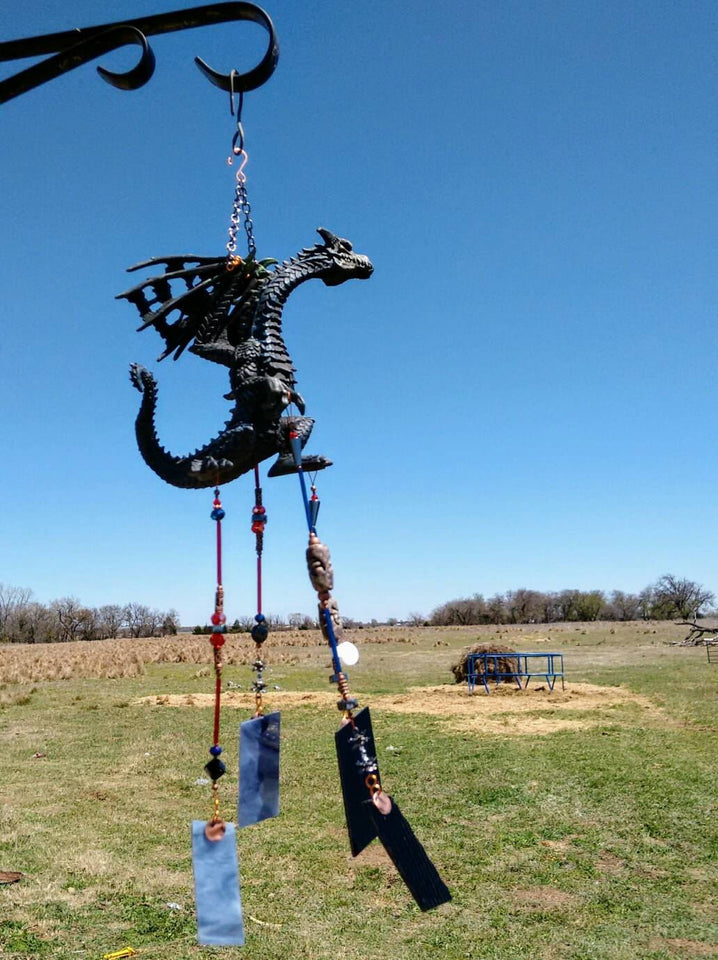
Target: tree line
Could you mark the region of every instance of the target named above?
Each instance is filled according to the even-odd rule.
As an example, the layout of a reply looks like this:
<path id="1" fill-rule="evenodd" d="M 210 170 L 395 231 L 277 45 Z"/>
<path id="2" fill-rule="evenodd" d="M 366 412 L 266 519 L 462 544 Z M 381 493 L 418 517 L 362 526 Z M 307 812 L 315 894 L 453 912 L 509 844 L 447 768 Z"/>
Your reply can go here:
<path id="1" fill-rule="evenodd" d="M 470 597 L 451 600 L 434 609 L 426 622 L 434 626 L 457 625 L 541 623 L 607 620 L 623 621 L 638 620 L 693 620 L 700 616 L 716 612 L 709 609 L 715 602 L 714 594 L 698 583 L 667 573 L 636 594 L 617 590 L 607 593 L 599 589 L 586 591 L 572 589 L 550 592 L 521 588 L 487 598 L 478 593 Z M 409 620 L 414 622 L 419 615 L 410 614 Z"/>
<path id="2" fill-rule="evenodd" d="M 639 592 L 566 589 L 550 592 L 521 588 L 485 598 L 481 593 L 448 601 L 435 608 L 427 617 L 414 611 L 402 622 L 393 617 L 383 623 L 373 620 L 365 622 L 344 616 L 344 624 L 348 629 L 400 624 L 442 626 L 568 622 L 604 620 L 694 620 L 700 616 L 718 615 L 712 607 L 716 598 L 712 592 L 696 582 L 666 574 Z M 177 634 L 180 626 L 177 610 L 161 611 L 139 603 L 109 604 L 95 608 L 86 606 L 74 597 L 65 597 L 45 605 L 35 601 L 31 590 L 0 584 L 0 642 L 29 643 L 67 642 L 77 640 L 99 640 L 122 636 L 135 638 Z M 272 630 L 318 630 L 318 623 L 314 617 L 299 613 L 285 616 L 267 613 L 267 621 Z M 248 632 L 254 622 L 253 616 L 240 616 L 227 626 L 231 632 Z M 212 627 L 197 625 L 193 633 L 209 633 Z"/>
<path id="3" fill-rule="evenodd" d="M 0 642 L 29 643 L 67 642 L 80 640 L 91 641 L 126 635 L 134 638 L 176 634 L 179 627 L 179 616 L 176 610 L 160 611 L 139 603 L 109 604 L 95 608 L 83 605 L 76 597 L 65 597 L 45 604 L 35 601 L 31 590 L 0 584 Z"/>

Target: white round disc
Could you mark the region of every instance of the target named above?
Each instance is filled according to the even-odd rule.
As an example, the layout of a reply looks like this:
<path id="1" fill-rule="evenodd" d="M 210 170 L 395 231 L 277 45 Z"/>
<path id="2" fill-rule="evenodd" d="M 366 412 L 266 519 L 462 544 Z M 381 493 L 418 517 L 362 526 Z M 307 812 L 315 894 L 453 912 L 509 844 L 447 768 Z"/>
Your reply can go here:
<path id="1" fill-rule="evenodd" d="M 349 666 L 355 665 L 358 661 L 359 657 L 359 650 L 354 644 L 348 641 L 344 641 L 337 646 L 337 652 L 343 663 Z"/>

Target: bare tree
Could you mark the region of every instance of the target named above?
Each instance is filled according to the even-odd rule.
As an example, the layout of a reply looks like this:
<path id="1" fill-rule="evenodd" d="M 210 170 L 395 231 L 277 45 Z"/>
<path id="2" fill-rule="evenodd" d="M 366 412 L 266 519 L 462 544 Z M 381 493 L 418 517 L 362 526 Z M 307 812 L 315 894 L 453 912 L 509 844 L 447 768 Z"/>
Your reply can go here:
<path id="1" fill-rule="evenodd" d="M 118 604 L 108 604 L 100 607 L 98 611 L 99 631 L 102 638 L 114 638 L 118 636 L 121 628 L 125 621 L 124 608 Z"/>
<path id="2" fill-rule="evenodd" d="M 686 619 L 697 618 L 702 608 L 716 600 L 714 594 L 696 582 L 677 577 L 671 574 L 664 574 L 653 587 L 655 612 L 660 614 L 664 619 L 677 618 Z"/>
<path id="3" fill-rule="evenodd" d="M 85 608 L 84 613 L 78 634 L 78 640 L 94 641 L 102 638 L 99 611 L 95 608 Z"/>
<path id="4" fill-rule="evenodd" d="M 639 595 L 617 590 L 611 592 L 610 603 L 614 611 L 616 619 L 623 621 L 635 620 L 639 617 L 641 609 L 641 601 Z"/>
<path id="5" fill-rule="evenodd" d="M 487 622 L 486 602 L 481 594 L 475 594 L 471 597 L 452 600 L 438 607 L 431 613 L 430 622 L 434 625 L 469 625 Z"/>
<path id="6" fill-rule="evenodd" d="M 154 637 L 160 633 L 167 614 L 156 608 L 149 608 L 146 617 L 141 635 L 145 637 Z"/>
<path id="7" fill-rule="evenodd" d="M 507 622 L 516 624 L 532 622 L 539 618 L 540 612 L 539 600 L 540 595 L 535 591 L 524 588 L 519 588 L 514 591 L 508 591 L 505 595 L 504 600 Z"/>
<path id="8" fill-rule="evenodd" d="M 91 617 L 91 612 L 81 604 L 76 597 L 64 597 L 52 602 L 50 610 L 56 621 L 57 627 L 57 639 L 61 642 L 71 642 L 80 638 Z"/>
<path id="9" fill-rule="evenodd" d="M 566 589 L 557 594 L 556 599 L 558 618 L 563 621 L 568 621 L 575 618 L 576 612 L 576 596 L 578 591 L 574 589 Z"/>
<path id="10" fill-rule="evenodd" d="M 150 609 L 145 605 L 132 602 L 125 605 L 123 612 L 125 621 L 131 637 L 136 639 L 146 634 L 147 623 L 150 613 Z"/>
<path id="11" fill-rule="evenodd" d="M 649 620 L 653 614 L 654 608 L 654 589 L 652 586 L 648 586 L 639 593 L 639 609 L 640 617 L 644 620 Z"/>
<path id="12" fill-rule="evenodd" d="M 8 630 L 8 625 L 10 620 L 17 612 L 30 603 L 33 593 L 29 588 L 22 588 L 0 583 L 0 640 L 9 637 Z"/>
<path id="13" fill-rule="evenodd" d="M 7 637 L 14 642 L 21 643 L 45 643 L 57 640 L 56 629 L 56 622 L 49 609 L 45 605 L 35 602 L 31 602 L 22 606 L 18 606 L 13 612 L 7 624 Z"/>
<path id="14" fill-rule="evenodd" d="M 173 608 L 172 608 L 164 614 L 162 624 L 161 626 L 163 635 L 171 635 L 173 636 L 177 634 L 180 626 L 180 621 L 178 612 Z"/>
<path id="15" fill-rule="evenodd" d="M 505 601 L 503 595 L 497 594 L 490 598 L 486 603 L 486 622 L 494 624 L 501 624 L 505 622 L 506 618 Z"/>
<path id="16" fill-rule="evenodd" d="M 542 622 L 547 623 L 555 621 L 558 617 L 558 607 L 556 594 L 552 592 L 547 592 L 539 595 L 538 607 L 540 612 Z"/>

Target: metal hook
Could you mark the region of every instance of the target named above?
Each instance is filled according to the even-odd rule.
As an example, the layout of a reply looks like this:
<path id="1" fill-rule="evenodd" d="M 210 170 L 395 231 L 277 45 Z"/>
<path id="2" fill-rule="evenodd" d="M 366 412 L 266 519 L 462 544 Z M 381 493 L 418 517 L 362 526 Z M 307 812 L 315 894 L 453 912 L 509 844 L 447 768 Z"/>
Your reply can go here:
<path id="1" fill-rule="evenodd" d="M 232 70 L 229 75 L 230 85 L 229 96 L 230 94 L 230 111 L 232 116 L 236 115 L 238 127 L 241 123 L 244 99 L 244 91 L 236 89 L 236 80 L 239 75 L 236 70 Z M 235 107 L 235 95 L 238 95 L 238 102 Z"/>
<path id="2" fill-rule="evenodd" d="M 96 68 L 99 75 L 107 82 L 119 89 L 128 90 L 137 89 L 147 83 L 154 73 L 156 62 L 154 54 L 145 35 L 138 29 L 131 25 L 113 27 L 104 34 L 100 34 L 95 40 L 100 41 L 109 34 L 120 36 L 124 33 L 127 37 L 126 42 L 136 42 L 142 47 L 142 54 L 139 63 L 129 71 L 122 73 L 110 71 L 100 66 Z"/>
<path id="3" fill-rule="evenodd" d="M 258 65 L 251 70 L 242 74 L 233 69 L 228 75 L 214 70 L 200 57 L 195 57 L 195 63 L 210 82 L 231 94 L 235 91 L 242 93 L 257 88 L 266 82 L 275 70 L 279 55 L 279 45 L 271 18 L 262 8 L 247 2 L 235 2 L 237 3 L 218 4 L 218 8 L 234 8 L 231 12 L 227 10 L 224 19 L 241 20 L 248 20 L 259 24 L 265 28 L 269 35 L 269 42 L 264 56 Z"/>
<path id="4" fill-rule="evenodd" d="M 234 156 L 238 156 L 244 153 L 244 133 L 242 124 L 240 122 L 237 126 L 237 130 L 234 135 L 232 142 L 232 152 Z"/>

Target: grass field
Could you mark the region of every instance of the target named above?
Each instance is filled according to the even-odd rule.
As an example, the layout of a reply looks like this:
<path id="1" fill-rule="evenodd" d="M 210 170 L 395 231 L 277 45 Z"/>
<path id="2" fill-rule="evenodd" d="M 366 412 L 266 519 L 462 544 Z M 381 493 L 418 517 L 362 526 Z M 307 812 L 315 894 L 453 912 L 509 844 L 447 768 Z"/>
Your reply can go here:
<path id="1" fill-rule="evenodd" d="M 361 660 L 350 672 L 353 692 L 371 706 L 382 776 L 452 890 L 453 902 L 425 915 L 419 911 L 376 840 L 356 861 L 349 857 L 332 743 L 338 716 L 328 682 L 328 656 L 307 634 L 275 635 L 266 652 L 274 662 L 267 705 L 282 710 L 282 815 L 239 832 L 238 842 L 247 945 L 240 950 L 208 950 L 195 946 L 189 822 L 211 815 L 210 787 L 198 785 L 211 737 L 209 645 L 205 637 L 162 641 L 127 641 L 0 651 L 0 871 L 22 871 L 21 882 L 0 886 L 0 957 L 93 958 L 131 944 L 141 960 L 184 960 L 215 955 L 249 960 L 479 958 L 490 960 L 653 960 L 718 956 L 718 665 L 707 665 L 705 651 L 666 645 L 682 636 L 682 627 L 633 623 L 490 628 L 392 629 L 360 632 Z M 525 650 L 557 649 L 566 656 L 567 690 L 466 695 L 448 671 L 461 649 L 479 638 Z M 248 717 L 248 641 L 235 639 L 224 679 L 232 684 L 221 721 L 229 771 L 221 782 L 224 815 L 235 820 L 237 723 Z"/>

